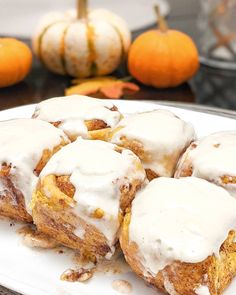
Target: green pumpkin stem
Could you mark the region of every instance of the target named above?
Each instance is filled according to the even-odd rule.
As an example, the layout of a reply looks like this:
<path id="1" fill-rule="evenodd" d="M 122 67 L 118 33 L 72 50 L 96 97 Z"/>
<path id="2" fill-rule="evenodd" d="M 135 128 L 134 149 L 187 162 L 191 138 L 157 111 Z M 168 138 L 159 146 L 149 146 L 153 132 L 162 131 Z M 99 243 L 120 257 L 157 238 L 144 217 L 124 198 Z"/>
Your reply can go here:
<path id="1" fill-rule="evenodd" d="M 162 15 L 160 11 L 160 9 L 158 5 L 155 5 L 154 8 L 157 18 L 157 23 L 160 31 L 164 33 L 168 31 L 168 25 L 165 19 Z"/>
<path id="2" fill-rule="evenodd" d="M 80 19 L 87 18 L 87 14 L 88 0 L 77 0 L 77 18 Z"/>

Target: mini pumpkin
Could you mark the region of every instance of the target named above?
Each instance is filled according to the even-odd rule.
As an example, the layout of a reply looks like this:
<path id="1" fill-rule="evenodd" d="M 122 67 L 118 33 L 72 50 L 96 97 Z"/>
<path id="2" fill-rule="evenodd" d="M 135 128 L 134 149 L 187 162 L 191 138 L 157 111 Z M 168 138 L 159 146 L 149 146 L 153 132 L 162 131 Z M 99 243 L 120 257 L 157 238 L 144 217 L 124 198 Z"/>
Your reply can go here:
<path id="1" fill-rule="evenodd" d="M 155 7 L 158 15 L 159 29 L 151 30 L 140 35 L 131 46 L 128 57 L 128 67 L 131 75 L 144 84 L 160 88 L 174 87 L 179 85 L 191 78 L 195 74 L 199 67 L 199 60 L 197 48 L 191 38 L 187 35 L 179 31 L 169 29 L 164 19 L 160 14 L 158 7 Z"/>
<path id="2" fill-rule="evenodd" d="M 16 39 L 12 38 L 0 38 L 0 87 L 5 87 L 10 86 L 19 82 L 23 80 L 29 72 L 31 68 L 32 62 L 32 55 L 31 51 L 28 46 L 24 43 Z"/>
<path id="3" fill-rule="evenodd" d="M 78 10 L 70 11 L 63 13 L 56 12 L 48 14 L 44 17 L 37 30 L 33 39 L 33 47 L 36 54 L 45 66 L 50 70 L 56 73 L 64 75 L 68 74 L 75 77 L 84 78 L 91 76 L 97 76 L 106 75 L 114 71 L 120 64 L 130 45 L 130 32 L 124 20 L 112 12 L 102 9 L 98 9 L 87 12 L 87 0 L 78 0 Z"/>

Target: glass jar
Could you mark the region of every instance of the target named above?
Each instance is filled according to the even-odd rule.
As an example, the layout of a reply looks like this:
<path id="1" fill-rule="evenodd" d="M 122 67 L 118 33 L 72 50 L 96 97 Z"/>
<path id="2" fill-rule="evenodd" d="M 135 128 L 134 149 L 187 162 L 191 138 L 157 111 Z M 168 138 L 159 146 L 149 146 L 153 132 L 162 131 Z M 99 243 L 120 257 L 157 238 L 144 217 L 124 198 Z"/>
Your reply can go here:
<path id="1" fill-rule="evenodd" d="M 199 46 L 200 54 L 200 59 L 202 63 L 211 66 L 220 68 L 231 69 L 236 70 L 236 0 L 201 0 L 201 10 L 200 15 L 198 21 L 198 25 L 200 32 L 200 42 Z"/>

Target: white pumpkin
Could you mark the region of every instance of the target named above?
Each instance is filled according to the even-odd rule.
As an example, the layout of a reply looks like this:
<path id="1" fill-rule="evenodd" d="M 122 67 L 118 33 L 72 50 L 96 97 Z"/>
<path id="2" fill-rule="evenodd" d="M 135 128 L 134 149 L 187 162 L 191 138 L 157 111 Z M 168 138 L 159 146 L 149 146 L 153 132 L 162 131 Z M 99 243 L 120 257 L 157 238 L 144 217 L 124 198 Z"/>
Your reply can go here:
<path id="1" fill-rule="evenodd" d="M 126 23 L 123 19 L 111 12 L 103 9 L 97 9 L 90 12 L 81 18 L 77 17 L 78 13 L 75 10 L 62 13 L 54 12 L 47 15 L 43 18 L 33 38 L 33 44 L 34 52 L 48 69 L 56 73 L 64 75 L 68 74 L 75 77 L 86 78 L 84 77 L 106 75 L 114 71 L 119 65 L 127 52 L 130 45 L 131 35 Z"/>

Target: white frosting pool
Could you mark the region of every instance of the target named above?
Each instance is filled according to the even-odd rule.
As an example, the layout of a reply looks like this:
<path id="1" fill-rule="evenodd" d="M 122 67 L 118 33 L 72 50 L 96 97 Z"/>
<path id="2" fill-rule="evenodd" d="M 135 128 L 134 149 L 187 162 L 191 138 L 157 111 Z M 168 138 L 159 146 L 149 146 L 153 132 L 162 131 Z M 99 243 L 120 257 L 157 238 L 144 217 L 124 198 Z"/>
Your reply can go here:
<path id="1" fill-rule="evenodd" d="M 232 176 L 236 177 L 236 158 L 235 154 L 236 150 L 236 131 L 226 131 L 212 134 L 208 136 L 197 142 L 196 141 L 197 147 L 187 151 L 187 157 L 192 163 L 192 175 L 198 177 L 206 179 L 214 182 L 217 184 L 224 186 L 221 179 L 222 176 Z M 226 187 L 230 192 L 236 196 L 236 184 L 227 184 Z"/>
<path id="2" fill-rule="evenodd" d="M 200 285 L 200 286 L 195 289 L 195 293 L 198 295 L 211 295 L 207 286 Z"/>
<path id="3" fill-rule="evenodd" d="M 17 119 L 15 120 L 4 121 L 0 122 L 0 162 L 1 164 L 5 163 L 9 165 L 11 164 L 11 168 L 10 175 L 15 187 L 21 191 L 25 198 L 26 209 L 30 214 L 30 204 L 32 192 L 35 187 L 38 177 L 34 174 L 34 170 L 41 158 L 44 150 L 47 149 L 52 150 L 53 148 L 61 143 L 62 139 L 68 140 L 63 132 L 50 124 L 41 120 L 25 119 Z M 0 183 L 0 191 L 6 189 L 2 183 Z"/>
<path id="4" fill-rule="evenodd" d="M 135 114 L 121 120 L 117 127 L 119 127 L 110 141 L 116 144 L 122 145 L 122 137 L 125 137 L 129 140 L 137 140 L 142 144 L 145 152 L 151 156 L 151 161 L 143 161 L 144 168 L 152 170 L 161 176 L 172 176 L 176 161 L 170 165 L 166 165 L 166 161 L 167 156 L 177 155 L 177 159 L 179 155 L 180 155 L 184 148 L 188 146 L 195 137 L 195 133 L 192 125 L 178 118 L 172 113 L 166 110 L 157 110 L 149 112 Z"/>
<path id="5" fill-rule="evenodd" d="M 87 223 L 95 225 L 106 237 L 110 247 L 115 243 L 117 236 L 117 232 L 120 225 L 119 219 L 120 205 L 120 186 L 127 185 L 135 179 L 140 179 L 142 182 L 145 178 L 145 171 L 141 168 L 137 168 L 137 163 L 140 163 L 139 159 L 129 150 L 123 150 L 121 153 L 114 151 L 115 145 L 101 141 L 95 141 L 85 140 L 78 138 L 75 142 L 64 147 L 57 153 L 53 156 L 41 173 L 41 177 L 51 174 L 58 175 L 70 175 L 70 182 L 74 185 L 75 189 L 74 200 L 77 202 L 74 208 L 76 214 L 84 219 Z M 104 213 L 103 217 L 99 219 L 92 217 L 96 209 L 102 209 Z"/>
<path id="6" fill-rule="evenodd" d="M 82 136 L 87 139 L 88 135 L 88 131 L 84 121 L 89 120 L 95 119 L 104 121 L 108 127 L 114 127 L 118 123 L 121 118 L 121 114 L 117 111 L 111 111 L 110 109 L 114 107 L 113 103 L 108 100 L 94 98 L 86 96 L 76 95 L 70 95 L 72 96 L 57 97 L 46 100 L 39 103 L 36 107 L 35 114 L 34 113 L 35 118 L 47 121 L 48 122 L 63 122 L 58 127 L 62 129 L 68 136 Z"/>
<path id="7" fill-rule="evenodd" d="M 152 181 L 141 191 L 136 196 L 133 202 L 131 220 L 129 228 L 129 234 L 130 242 L 134 242 L 138 245 L 142 264 L 147 272 L 155 275 L 167 265 L 176 260 L 184 262 L 193 263 L 201 262 L 209 256 L 213 254 L 218 255 L 220 247 L 227 237 L 229 231 L 236 228 L 236 200 L 224 189 L 208 182 L 204 180 L 193 177 L 188 177 L 179 179 L 167 178 L 161 177 Z"/>

